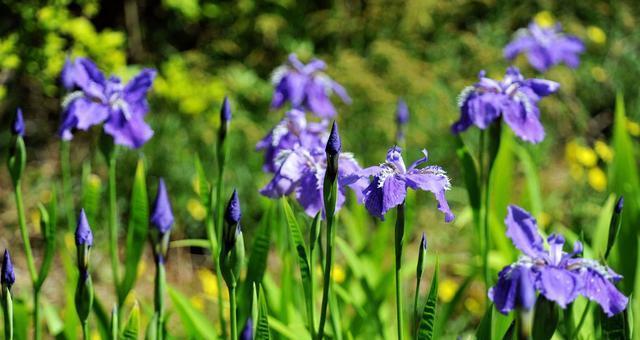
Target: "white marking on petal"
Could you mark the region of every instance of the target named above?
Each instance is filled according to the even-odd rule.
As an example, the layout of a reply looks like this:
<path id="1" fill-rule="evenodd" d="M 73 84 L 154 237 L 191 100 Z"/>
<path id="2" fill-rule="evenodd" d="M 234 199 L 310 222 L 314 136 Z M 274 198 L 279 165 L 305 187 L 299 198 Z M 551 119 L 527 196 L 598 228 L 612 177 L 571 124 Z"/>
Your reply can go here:
<path id="1" fill-rule="evenodd" d="M 281 65 L 275 69 L 274 70 L 271 75 L 271 83 L 274 85 L 278 85 L 284 76 L 290 71 L 289 67 L 285 65 Z"/>
<path id="2" fill-rule="evenodd" d="M 459 108 L 461 108 L 470 96 L 474 93 L 476 87 L 472 86 L 466 86 L 461 92 L 458 96 L 457 99 L 457 104 Z"/>
<path id="3" fill-rule="evenodd" d="M 61 103 L 61 105 L 63 109 L 67 109 L 70 104 L 75 100 L 80 98 L 85 97 L 85 95 L 83 91 L 75 91 L 66 95 L 63 99 Z"/>

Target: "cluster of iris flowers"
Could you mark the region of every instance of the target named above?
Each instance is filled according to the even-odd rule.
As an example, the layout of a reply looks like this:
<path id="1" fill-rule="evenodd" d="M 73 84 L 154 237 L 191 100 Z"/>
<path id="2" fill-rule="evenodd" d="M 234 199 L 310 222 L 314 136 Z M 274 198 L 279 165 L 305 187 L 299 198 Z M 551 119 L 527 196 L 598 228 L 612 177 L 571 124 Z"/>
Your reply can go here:
<path id="1" fill-rule="evenodd" d="M 401 146 L 389 147 L 385 161 L 363 169 L 351 153 L 341 152 L 342 147 L 335 120 L 338 113 L 330 98 L 335 93 L 346 105 L 351 102 L 346 90 L 324 72 L 327 64 L 316 58 L 305 64 L 293 54 L 273 74 L 274 94 L 271 103 L 272 110 L 287 107 L 283 118 L 255 147 L 264 153 L 263 171 L 274 176 L 259 192 L 272 199 L 293 195 L 307 215 L 329 218 L 344 205 L 349 188 L 372 216 L 382 219 L 393 209 L 398 210 L 396 228 L 402 228 L 400 233 L 396 232 L 396 290 L 398 285 L 404 223 L 403 210 L 408 189 L 432 192 L 447 224 L 455 218 L 444 195 L 452 186 L 445 170 L 435 165 L 424 165 L 428 160 L 428 152 L 407 167 L 403 159 Z M 499 272 L 497 284 L 488 290 L 489 297 L 501 313 L 533 309 L 537 293 L 564 308 L 581 295 L 598 303 L 606 315 L 611 316 L 625 310 L 628 300 L 613 284 L 623 278 L 598 261 L 581 258 L 583 245 L 576 241 L 570 254 L 564 251 L 565 238 L 555 234 L 548 237 L 546 249 L 534 218 L 522 208 L 510 205 L 505 222 L 507 235 L 522 253 L 519 259 Z M 153 129 L 143 120 L 149 109 L 146 97 L 156 74 L 153 69 L 144 69 L 124 85 L 116 76 L 106 77 L 87 57 L 66 61 L 61 77 L 63 86 L 70 92 L 62 101 L 63 117 L 58 133 L 63 141 L 71 140 L 75 132 L 103 124 L 104 133 L 111 136 L 115 144 L 138 149 L 153 136 Z M 481 70 L 478 82 L 464 89 L 459 97 L 460 119 L 451 126 L 453 134 L 459 134 L 474 125 L 482 130 L 504 121 L 521 140 L 533 143 L 540 143 L 545 137 L 538 104 L 541 99 L 558 91 L 560 85 L 556 82 L 539 78 L 525 78 L 517 67 L 508 67 L 503 80 L 493 80 Z M 520 31 L 504 51 L 505 58 L 510 60 L 525 52 L 532 67 L 543 72 L 560 62 L 576 68 L 584 46 L 579 39 L 562 33 L 560 26 L 545 27 L 533 24 Z M 240 219 L 241 215 L 238 195 L 235 189 L 224 214 L 224 227 L 220 226 L 220 266 L 234 304 L 235 286 L 244 254 Z M 174 220 L 170 201 L 164 181 L 160 179 L 149 222 L 155 228 L 151 235 L 157 273 L 157 289 L 162 289 L 169 236 Z M 80 214 L 76 230 L 80 276 L 75 307 L 85 329 L 94 291 L 88 269 L 90 249 L 93 245 L 93 236 L 83 209 Z M 17 193 L 20 189 L 19 180 L 24 168 L 24 149 L 20 149 L 25 128 L 22 111 L 18 109 L 12 128 L 17 144 L 8 164 Z M 9 252 L 5 250 L 0 279 L 5 297 L 16 280 Z M 403 126 L 409 120 L 409 109 L 404 101 L 399 100 L 397 108 L 398 144 L 404 140 Z M 221 140 L 226 135 L 231 116 L 230 106 L 226 97 L 221 112 Z M 157 327 L 163 327 L 164 303 L 159 290 L 156 303 Z M 400 296 L 398 292 L 398 337 L 402 338 Z M 336 184 L 336 198 L 328 199 L 327 183 Z M 252 322 L 250 318 L 241 337 L 251 337 Z M 232 336 L 236 335 L 234 314 L 232 306 Z M 25 242 L 28 260 L 33 263 L 26 237 Z M 424 234 L 421 247 L 427 250 Z M 11 307 L 4 298 L 3 309 Z M 327 206 L 327 202 L 334 202 L 334 207 Z M 25 228 L 22 219 L 19 227 Z"/>

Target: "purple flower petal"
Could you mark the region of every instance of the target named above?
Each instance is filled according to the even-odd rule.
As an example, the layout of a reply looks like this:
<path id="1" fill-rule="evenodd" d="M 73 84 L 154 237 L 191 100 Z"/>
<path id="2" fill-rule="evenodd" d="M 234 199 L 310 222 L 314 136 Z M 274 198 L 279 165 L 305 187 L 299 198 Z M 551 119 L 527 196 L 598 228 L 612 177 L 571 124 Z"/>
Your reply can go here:
<path id="1" fill-rule="evenodd" d="M 498 311 L 503 314 L 507 314 L 516 307 L 519 306 L 528 310 L 532 308 L 535 302 L 534 276 L 530 269 L 524 266 L 519 265 L 515 265 L 504 268 L 499 274 L 499 279 L 495 286 L 490 289 L 488 295 L 495 305 Z"/>
<path id="2" fill-rule="evenodd" d="M 577 275 L 565 269 L 548 266 L 539 269 L 538 276 L 537 287 L 544 296 L 549 300 L 554 301 L 564 308 L 576 298 L 580 292 L 581 288 L 581 283 Z"/>
<path id="3" fill-rule="evenodd" d="M 582 272 L 582 281 L 584 282 L 584 286 L 582 289 L 582 294 L 586 297 L 598 303 L 606 314 L 610 317 L 622 311 L 626 308 L 629 299 L 621 293 L 610 280 L 605 277 L 601 272 L 595 269 L 589 268 Z"/>
<path id="4" fill-rule="evenodd" d="M 538 231 L 537 224 L 535 218 L 522 208 L 511 204 L 507 209 L 507 215 L 505 219 L 505 223 L 507 227 L 506 234 L 512 241 L 515 247 L 517 248 L 525 254 L 533 258 L 539 257 L 541 253 L 544 253 L 543 240 Z"/>
<path id="5" fill-rule="evenodd" d="M 144 120 L 142 116 L 138 115 L 133 116 L 129 119 L 127 119 L 122 111 L 112 112 L 108 120 L 104 126 L 104 131 L 113 137 L 116 144 L 125 146 L 131 148 L 138 148 L 145 144 L 153 135 L 153 131 L 150 127 Z"/>

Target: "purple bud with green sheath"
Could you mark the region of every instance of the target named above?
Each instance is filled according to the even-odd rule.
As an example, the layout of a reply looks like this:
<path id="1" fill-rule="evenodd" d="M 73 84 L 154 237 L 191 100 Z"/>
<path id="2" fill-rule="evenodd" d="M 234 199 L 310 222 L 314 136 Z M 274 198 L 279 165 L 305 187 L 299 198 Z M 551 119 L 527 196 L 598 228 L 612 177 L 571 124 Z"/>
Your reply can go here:
<path id="1" fill-rule="evenodd" d="M 409 122 L 409 110 L 407 105 L 405 101 L 401 99 L 399 99 L 397 103 L 396 116 L 396 121 L 399 125 L 403 125 Z"/>
<path id="2" fill-rule="evenodd" d="M 171 205 L 164 180 L 160 177 L 156 197 L 152 208 L 152 212 L 150 219 L 151 224 L 162 234 L 169 232 L 174 222 L 174 218 Z"/>
<path id="3" fill-rule="evenodd" d="M 23 115 L 21 108 L 18 108 L 14 119 L 12 123 L 12 127 L 11 128 L 12 133 L 17 136 L 24 136 L 25 128 L 24 122 Z"/>
<path id="4" fill-rule="evenodd" d="M 13 265 L 11 260 L 9 250 L 5 249 L 2 263 L 1 276 L 1 281 L 2 285 L 6 285 L 10 288 L 15 282 L 15 275 Z"/>
<path id="5" fill-rule="evenodd" d="M 229 225 L 233 225 L 238 224 L 241 218 L 241 211 L 240 204 L 236 188 L 234 190 L 231 197 L 227 205 L 224 218 Z"/>
<path id="6" fill-rule="evenodd" d="M 616 214 L 620 214 L 622 212 L 624 204 L 624 197 L 622 196 L 621 195 L 617 202 L 615 208 L 615 212 Z"/>
<path id="7" fill-rule="evenodd" d="M 335 156 L 339 154 L 341 150 L 341 141 L 340 136 L 338 132 L 338 127 L 336 121 L 334 121 L 331 130 L 328 141 L 327 142 L 325 150 L 328 156 Z"/>
<path id="8" fill-rule="evenodd" d="M 91 247 L 93 244 L 93 235 L 88 221 L 85 212 L 83 208 L 80 213 L 80 216 L 78 221 L 76 230 L 75 235 L 75 241 L 77 246 L 83 246 L 85 245 Z"/>
<path id="9" fill-rule="evenodd" d="M 230 104 L 227 96 L 225 96 L 220 110 L 220 116 L 221 122 L 225 123 L 231 121 L 232 117 L 232 114 Z"/>

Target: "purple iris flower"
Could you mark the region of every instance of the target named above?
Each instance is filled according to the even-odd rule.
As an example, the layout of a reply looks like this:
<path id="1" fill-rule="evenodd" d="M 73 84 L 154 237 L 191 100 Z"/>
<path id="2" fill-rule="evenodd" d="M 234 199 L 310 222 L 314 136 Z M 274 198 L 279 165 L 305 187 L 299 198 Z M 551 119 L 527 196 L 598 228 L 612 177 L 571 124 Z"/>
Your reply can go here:
<path id="1" fill-rule="evenodd" d="M 538 230 L 536 220 L 526 211 L 519 207 L 510 205 L 505 222 L 507 229 L 506 234 L 517 248 L 523 253 L 518 261 L 506 267 L 500 272 L 497 284 L 489 290 L 489 297 L 500 312 L 505 314 L 517 307 L 528 309 L 532 308 L 535 298 L 535 289 L 547 299 L 558 303 L 563 309 L 580 295 L 598 303 L 607 315 L 611 316 L 625 310 L 628 300 L 613 284 L 623 278 L 607 267 L 594 260 L 577 257 L 583 250 L 582 244 L 576 240 L 572 254 L 562 251 L 565 241 L 562 236 L 553 234 L 547 239 L 548 249 L 545 249 L 543 239 Z"/>
<path id="2" fill-rule="evenodd" d="M 327 166 L 326 152 L 323 147 L 307 148 L 298 145 L 292 148 L 280 151 L 275 162 L 277 169 L 272 179 L 259 193 L 271 198 L 277 198 L 294 193 L 297 200 L 309 216 L 315 216 L 318 212 L 323 211 L 323 181 Z M 348 187 L 355 191 L 359 201 L 362 199 L 361 192 L 367 185 L 366 180 L 351 179 L 352 175 L 361 170 L 359 165 L 351 153 L 340 153 L 338 161 L 338 195 L 336 205 L 337 210 L 345 203 L 346 188 Z"/>
<path id="3" fill-rule="evenodd" d="M 526 53 L 529 63 L 538 71 L 543 72 L 555 65 L 560 63 L 564 63 L 573 69 L 579 67 L 579 55 L 585 51 L 585 47 L 582 41 L 577 37 L 563 34 L 560 24 L 550 27 L 542 27 L 533 22 L 525 29 L 521 29 L 516 32 L 514 40 L 504 48 L 504 57 L 509 60 L 513 60 L 519 53 Z"/>
<path id="4" fill-rule="evenodd" d="M 451 222 L 454 216 L 449 207 L 444 193 L 452 187 L 445 171 L 440 166 L 428 166 L 421 168 L 416 167 L 428 161 L 427 151 L 423 150 L 424 157 L 417 160 L 407 169 L 403 160 L 400 147 L 394 146 L 388 150 L 385 162 L 378 166 L 372 166 L 356 173 L 352 178 L 369 178 L 373 175 L 373 179 L 363 193 L 365 206 L 371 215 L 381 218 L 391 209 L 403 203 L 405 199 L 408 187 L 415 190 L 423 190 L 432 192 L 438 202 L 438 209 L 444 213 L 446 222 Z"/>
<path id="5" fill-rule="evenodd" d="M 74 62 L 67 61 L 62 72 L 62 82 L 64 87 L 73 91 L 63 100 L 64 118 L 59 130 L 59 134 L 63 140 L 72 140 L 74 130 L 86 130 L 93 126 L 104 122 L 104 131 L 113 137 L 115 143 L 131 148 L 138 148 L 151 138 L 153 131 L 145 121 L 144 117 L 149 110 L 149 106 L 146 97 L 156 75 L 155 69 L 144 69 L 126 84 L 122 84 L 120 79 L 114 76 L 107 78 L 103 74 L 92 61 L 86 58 L 77 58 Z"/>
<path id="6" fill-rule="evenodd" d="M 256 148 L 265 152 L 265 158 L 263 168 L 264 171 L 273 173 L 277 171 L 276 161 L 276 157 L 282 150 L 291 149 L 297 146 L 301 146 L 308 149 L 323 147 L 328 137 L 326 130 L 328 126 L 326 121 L 320 122 L 308 122 L 304 112 L 296 109 L 292 109 L 285 114 L 285 118 L 272 129 L 267 136 L 258 143 Z"/>
<path id="7" fill-rule="evenodd" d="M 325 61 L 317 59 L 313 59 L 306 65 L 301 62 L 295 54 L 289 54 L 288 63 L 275 69 L 272 76 L 272 82 L 276 88 L 272 100 L 271 107 L 277 109 L 283 106 L 287 101 L 291 103 L 291 107 L 303 110 L 309 110 L 319 117 L 327 119 L 335 116 L 336 110 L 329 98 L 332 93 L 336 93 L 341 98 L 344 103 L 350 104 L 351 100 L 346 91 L 342 86 L 333 80 L 323 72 L 326 67 Z"/>
<path id="8" fill-rule="evenodd" d="M 485 129 L 494 121 L 502 117 L 518 137 L 525 141 L 537 143 L 543 140 L 545 135 L 544 129 L 540 121 L 540 114 L 538 103 L 540 99 L 557 91 L 560 85 L 556 82 L 542 79 L 525 79 L 516 67 L 509 67 L 502 81 L 498 81 L 485 77 L 485 71 L 479 72 L 479 81 L 475 84 L 464 89 L 459 96 L 458 103 L 461 113 L 460 119 L 452 125 L 452 133 L 457 134 L 468 129 L 471 125 L 475 125 L 481 129 Z"/>
<path id="9" fill-rule="evenodd" d="M 12 123 L 12 125 L 11 130 L 14 135 L 23 137 L 25 132 L 25 127 L 23 115 L 21 108 L 17 108 L 16 115 Z"/>
<path id="10" fill-rule="evenodd" d="M 0 282 L 10 288 L 15 282 L 15 277 L 14 268 L 11 259 L 9 251 L 5 249 L 3 258 L 0 278 Z"/>
<path id="11" fill-rule="evenodd" d="M 174 218 L 171 205 L 164 180 L 160 178 L 158 185 L 156 197 L 154 202 L 150 219 L 151 224 L 156 227 L 158 231 L 162 234 L 169 232 L 174 222 Z"/>

